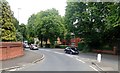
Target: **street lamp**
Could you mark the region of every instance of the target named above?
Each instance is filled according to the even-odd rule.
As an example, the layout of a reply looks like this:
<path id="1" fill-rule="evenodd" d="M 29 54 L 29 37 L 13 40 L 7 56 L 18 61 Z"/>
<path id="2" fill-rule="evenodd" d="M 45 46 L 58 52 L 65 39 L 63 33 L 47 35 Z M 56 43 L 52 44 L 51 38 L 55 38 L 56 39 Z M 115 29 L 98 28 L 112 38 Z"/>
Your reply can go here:
<path id="1" fill-rule="evenodd" d="M 20 18 L 19 17 L 21 8 L 18 8 L 18 16 L 19 26 L 20 24 Z M 21 32 L 22 38 L 21 42 L 22 41 L 23 43 L 23 36 Z M 22 32 L 21 29 L 20 31 Z"/>
<path id="2" fill-rule="evenodd" d="M 19 12 L 21 9 L 22 8 L 18 8 L 18 16 L 19 26 L 20 24 L 19 13 Z"/>

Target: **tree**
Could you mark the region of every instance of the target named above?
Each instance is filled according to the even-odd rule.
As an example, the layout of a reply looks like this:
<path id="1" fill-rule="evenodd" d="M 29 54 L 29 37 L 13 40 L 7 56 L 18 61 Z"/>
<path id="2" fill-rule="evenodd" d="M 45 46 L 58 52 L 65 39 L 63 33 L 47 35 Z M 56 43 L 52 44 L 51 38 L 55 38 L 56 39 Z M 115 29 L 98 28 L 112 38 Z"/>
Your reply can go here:
<path id="1" fill-rule="evenodd" d="M 37 32 L 37 34 L 40 41 L 41 39 L 41 45 L 42 47 L 42 42 L 43 40 L 46 41 L 46 45 L 47 44 L 47 40 L 50 39 L 51 44 L 54 45 L 56 40 L 57 40 L 57 37 L 64 35 L 65 29 L 64 25 L 62 21 L 62 19 L 57 10 L 53 8 L 54 9 L 49 9 L 45 11 L 40 11 L 42 12 L 37 13 L 36 18 Z"/>
<path id="2" fill-rule="evenodd" d="M 16 31 L 16 35 L 17 41 L 23 41 L 23 35 L 21 33 L 21 31 L 20 33 L 17 29 Z"/>
<path id="3" fill-rule="evenodd" d="M 1 13 L 0 18 L 0 27 L 1 35 L 0 33 L 1 41 L 16 41 L 16 30 L 14 26 L 12 16 L 13 18 L 13 12 L 12 12 L 8 3 L 6 0 L 1 0 L 0 3 L 1 7 L 0 5 L 0 15 Z"/>
<path id="4" fill-rule="evenodd" d="M 13 19 L 13 22 L 12 22 L 14 25 L 17 31 L 19 28 L 19 22 L 15 17 L 11 18 Z"/>
<path id="5" fill-rule="evenodd" d="M 120 35 L 118 33 L 120 31 L 119 28 L 120 23 L 119 25 L 120 19 L 119 14 L 120 8 L 119 3 L 114 3 L 106 2 L 108 3 L 101 2 L 97 3 L 97 2 L 86 3 L 80 2 L 68 2 L 66 8 L 65 20 L 67 25 L 65 26 L 69 29 L 69 33 L 70 32 L 76 33 L 74 34 L 79 37 L 84 38 L 84 42 L 91 48 L 101 48 L 105 43 L 109 44 L 110 43 L 104 41 L 109 39 L 106 38 L 113 39 L 113 38 L 115 39 L 119 37 Z M 114 33 L 115 31 L 116 33 Z"/>
<path id="6" fill-rule="evenodd" d="M 29 17 L 27 25 L 27 30 L 30 38 L 31 37 L 36 37 L 36 31 L 35 33 L 36 29 L 35 20 L 36 20 L 36 16 L 37 15 L 33 14 Z"/>
<path id="7" fill-rule="evenodd" d="M 105 26 L 106 24 L 105 32 L 103 36 L 104 38 L 104 40 L 109 40 L 109 44 L 113 45 L 111 46 L 116 46 L 119 42 L 120 36 L 119 31 L 120 33 L 120 16 L 119 18 L 120 14 L 120 3 L 111 3 L 106 6 L 109 8 L 109 12 L 107 17 L 106 15 L 106 21 Z M 107 42 L 106 41 L 106 43 L 107 43 Z"/>
<path id="8" fill-rule="evenodd" d="M 25 29 L 27 29 L 25 24 L 21 23 L 23 24 L 19 25 L 19 30 L 18 30 L 21 34 L 23 36 L 23 40 L 21 41 L 25 41 L 27 38 L 27 30 Z"/>
<path id="9" fill-rule="evenodd" d="M 36 16 L 37 15 L 33 14 L 29 17 L 28 22 L 26 26 L 27 27 L 26 31 L 28 32 L 27 39 L 29 43 L 29 44 L 34 43 L 34 38 L 38 37 L 37 36 L 37 32 L 36 29 L 37 27 L 35 23 L 36 23 Z"/>

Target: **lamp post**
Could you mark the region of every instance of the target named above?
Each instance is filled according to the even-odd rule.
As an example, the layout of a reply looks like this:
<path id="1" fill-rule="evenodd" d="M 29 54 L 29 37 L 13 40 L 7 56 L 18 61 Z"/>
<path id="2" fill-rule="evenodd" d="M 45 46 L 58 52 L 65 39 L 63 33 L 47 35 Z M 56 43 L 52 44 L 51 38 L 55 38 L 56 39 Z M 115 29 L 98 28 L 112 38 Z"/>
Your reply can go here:
<path id="1" fill-rule="evenodd" d="M 20 25 L 19 13 L 20 13 L 19 10 L 20 12 L 21 8 L 18 8 L 18 17 L 19 25 Z"/>
<path id="2" fill-rule="evenodd" d="M 18 8 L 18 16 L 19 26 L 20 24 L 20 18 L 19 17 L 21 8 Z M 22 36 L 22 40 L 21 40 L 23 43 L 23 37 L 21 29 L 20 31 Z"/>

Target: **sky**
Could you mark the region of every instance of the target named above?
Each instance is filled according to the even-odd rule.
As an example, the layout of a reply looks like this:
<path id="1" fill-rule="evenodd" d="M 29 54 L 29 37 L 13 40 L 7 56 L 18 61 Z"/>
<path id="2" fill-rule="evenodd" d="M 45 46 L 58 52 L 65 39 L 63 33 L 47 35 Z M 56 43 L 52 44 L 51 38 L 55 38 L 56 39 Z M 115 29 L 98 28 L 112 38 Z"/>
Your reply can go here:
<path id="1" fill-rule="evenodd" d="M 40 10 L 45 10 L 49 9 L 54 8 L 58 10 L 60 15 L 63 16 L 64 16 L 65 12 L 66 2 L 66 0 L 6 0 L 9 4 L 11 8 L 11 9 L 14 13 L 14 15 L 19 21 L 21 23 L 27 24 L 27 21 L 29 17 L 33 14 L 37 14 L 35 13 L 42 11 Z"/>

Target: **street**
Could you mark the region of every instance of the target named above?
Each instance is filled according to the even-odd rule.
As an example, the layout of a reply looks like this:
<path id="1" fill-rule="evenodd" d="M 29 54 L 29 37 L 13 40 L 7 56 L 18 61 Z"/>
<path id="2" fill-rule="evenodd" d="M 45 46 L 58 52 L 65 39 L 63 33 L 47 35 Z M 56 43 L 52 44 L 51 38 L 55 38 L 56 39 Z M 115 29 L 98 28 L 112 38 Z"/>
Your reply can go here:
<path id="1" fill-rule="evenodd" d="M 71 55 L 55 51 L 56 50 L 45 49 L 41 49 L 39 50 L 34 50 L 34 52 L 39 53 L 45 54 L 44 55 L 44 60 L 42 60 L 42 61 L 37 63 L 37 64 L 26 67 L 19 70 L 20 71 L 95 71 L 96 69 L 90 65 L 89 65 L 83 61 L 79 59 L 77 55 Z"/>

